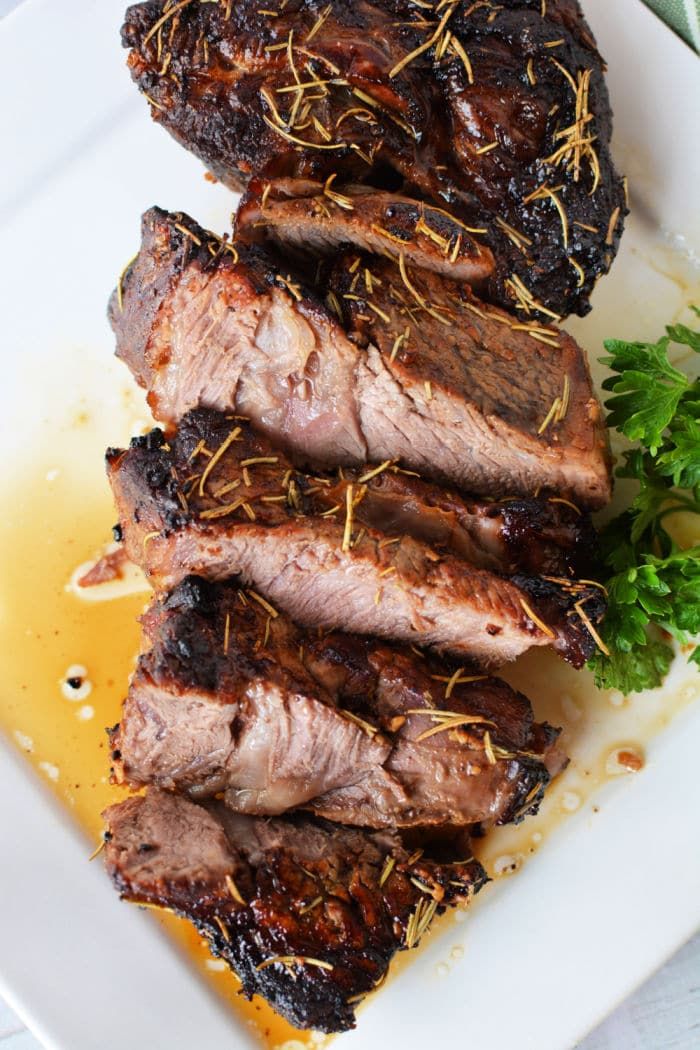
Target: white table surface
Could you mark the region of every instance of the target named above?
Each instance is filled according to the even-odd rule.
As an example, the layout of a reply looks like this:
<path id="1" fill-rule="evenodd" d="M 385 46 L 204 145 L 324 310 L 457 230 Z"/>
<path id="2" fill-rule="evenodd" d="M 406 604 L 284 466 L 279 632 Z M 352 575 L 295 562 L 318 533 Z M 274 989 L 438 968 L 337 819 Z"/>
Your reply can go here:
<path id="1" fill-rule="evenodd" d="M 575 1050 L 700 1050 L 700 933 L 580 1044 Z M 7 1004 L 0 998 L 0 1050 L 41 1050 L 41 1045 Z M 19 4 L 24 0 L 0 0 L 0 18 Z M 93 1050 L 87 1047 L 79 1050 Z"/>

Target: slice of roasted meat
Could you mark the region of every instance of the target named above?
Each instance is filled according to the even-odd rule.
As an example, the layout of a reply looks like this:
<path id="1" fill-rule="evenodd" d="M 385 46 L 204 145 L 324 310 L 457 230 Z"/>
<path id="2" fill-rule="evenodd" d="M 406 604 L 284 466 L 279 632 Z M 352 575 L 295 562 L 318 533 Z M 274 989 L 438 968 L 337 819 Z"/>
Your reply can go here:
<path id="1" fill-rule="evenodd" d="M 493 272 L 495 263 L 491 251 L 475 239 L 476 232 L 445 210 L 404 196 L 355 185 L 336 188 L 332 177 L 325 184 L 297 179 L 279 179 L 272 182 L 258 178 L 252 181 L 237 213 L 235 226 L 239 237 L 254 243 L 268 240 L 303 259 L 337 254 L 339 248 L 353 246 L 370 253 L 397 257 L 403 253 L 407 262 L 480 287 Z"/>
<path id="2" fill-rule="evenodd" d="M 258 993 L 295 1026 L 329 1032 L 352 1029 L 356 1004 L 382 982 L 395 952 L 417 945 L 435 917 L 448 905 L 468 902 L 487 880 L 463 836 L 459 845 L 464 851 L 439 860 L 406 848 L 397 833 L 340 828 L 308 818 L 265 820 L 232 813 L 223 803 L 196 804 L 182 797 L 153 789 L 105 810 L 106 868 L 120 895 L 137 903 L 165 907 L 190 920 L 209 943 L 212 953 L 224 959 L 236 972 L 248 997 Z"/>
<path id="3" fill-rule="evenodd" d="M 157 587 L 170 587 L 190 573 L 221 580 L 235 575 L 301 624 L 385 636 L 454 653 L 488 667 L 507 661 L 533 646 L 552 645 L 577 667 L 593 652 L 595 627 L 605 608 L 601 589 L 574 580 L 525 576 L 501 577 L 407 535 L 388 535 L 360 524 L 363 485 L 346 484 L 344 505 L 328 505 L 327 478 L 295 471 L 282 452 L 252 430 L 246 420 L 201 409 L 188 415 L 167 441 L 160 431 L 133 440 L 128 450 L 108 450 L 108 470 L 127 551 Z"/>
<path id="4" fill-rule="evenodd" d="M 111 734 L 115 780 L 137 786 L 152 784 L 205 797 L 222 792 L 233 810 L 269 816 L 302 806 L 341 823 L 375 827 L 505 823 L 535 811 L 550 777 L 563 763 L 555 729 L 534 723 L 529 702 L 503 682 L 407 649 L 353 636 L 304 632 L 283 615 L 274 616 L 251 595 L 233 584 L 211 584 L 192 576 L 154 604 L 143 620 L 150 647 L 140 657 L 118 727 Z"/>
<path id="5" fill-rule="evenodd" d="M 327 306 L 278 259 L 262 250 L 223 242 L 184 217 L 152 209 L 144 215 L 142 248 L 111 300 L 110 318 L 117 337 L 117 352 L 147 391 L 156 418 L 172 423 L 197 405 L 242 413 L 300 459 L 333 464 L 354 464 L 393 458 L 424 474 L 496 497 L 526 495 L 541 488 L 586 507 L 601 507 L 611 496 L 610 464 L 600 406 L 594 395 L 584 354 L 568 335 L 550 327 L 520 321 L 476 299 L 467 286 L 396 261 L 350 255 L 335 268 Z M 347 332 L 334 311 L 348 324 Z"/>
<path id="6" fill-rule="evenodd" d="M 343 182 L 365 183 L 446 206 L 481 236 L 498 261 L 488 289 L 492 299 L 528 314 L 535 310 L 553 317 L 586 310 L 596 279 L 611 267 L 626 210 L 623 186 L 610 157 L 611 114 L 601 58 L 576 0 L 511 0 L 503 4 L 447 2 L 428 10 L 422 0 L 298 1 L 269 11 L 255 2 L 165 4 L 151 1 L 129 7 L 121 34 L 132 76 L 147 97 L 153 117 L 232 188 L 243 188 L 251 177 L 325 180 L 340 172 Z M 518 281 L 527 285 L 528 300 L 521 297 Z"/>

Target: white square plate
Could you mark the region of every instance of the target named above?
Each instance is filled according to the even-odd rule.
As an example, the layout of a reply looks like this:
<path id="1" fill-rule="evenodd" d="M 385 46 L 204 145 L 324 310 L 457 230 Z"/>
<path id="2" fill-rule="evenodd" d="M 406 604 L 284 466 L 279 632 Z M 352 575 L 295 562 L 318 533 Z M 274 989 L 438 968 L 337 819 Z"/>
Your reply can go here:
<path id="1" fill-rule="evenodd" d="M 341 1038 L 343 1049 L 463 1045 L 482 1050 L 566 1050 L 680 945 L 700 924 L 700 777 L 700 705 L 688 706 L 648 745 L 646 769 L 636 777 L 618 778 L 591 800 L 561 826 L 515 878 L 501 881 L 485 893 L 465 925 L 448 924 L 362 1012 L 358 1030 Z M 190 212 L 204 224 L 223 231 L 231 208 L 231 196 L 203 181 L 201 166 L 155 127 L 128 76 L 118 38 L 123 0 L 29 0 L 0 24 L 2 183 L 0 187 L 3 317 L 2 447 L 7 451 L 51 439 L 39 423 L 56 398 L 75 396 L 85 362 L 103 378 L 106 407 L 114 369 L 104 309 L 115 275 L 136 246 L 139 214 L 152 203 Z M 0 741 L 0 987 L 47 1046 L 63 1050 L 253 1046 L 252 1034 L 203 987 L 150 918 L 119 903 L 99 866 L 85 864 L 86 841 L 17 754 Z M 634 213 L 612 275 L 598 286 L 592 316 L 568 325 L 595 358 L 603 337 L 652 338 L 693 298 L 700 302 L 700 276 L 691 264 L 700 252 L 699 61 L 637 0 L 587 0 L 584 5 L 609 66 L 618 165 L 629 173 Z M 438 977 L 438 962 L 450 958 L 450 976 Z M 78 345 L 90 348 L 75 361 L 66 349 Z M 10 614 L 0 580 L 0 617 Z M 463 958 L 449 953 L 464 942 Z M 66 364 L 57 383 L 57 360 Z"/>

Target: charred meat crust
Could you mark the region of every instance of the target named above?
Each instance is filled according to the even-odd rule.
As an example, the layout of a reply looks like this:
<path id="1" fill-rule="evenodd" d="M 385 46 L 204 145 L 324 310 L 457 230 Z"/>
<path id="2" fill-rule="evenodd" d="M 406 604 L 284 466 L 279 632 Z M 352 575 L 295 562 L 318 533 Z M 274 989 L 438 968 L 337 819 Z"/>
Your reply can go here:
<path id="1" fill-rule="evenodd" d="M 353 636 L 304 632 L 282 616 L 273 617 L 254 597 L 232 584 L 215 584 L 190 576 L 153 605 L 142 621 L 151 647 L 140 656 L 119 726 L 110 732 L 116 781 L 138 787 L 149 783 L 207 798 L 222 792 L 233 809 L 257 815 L 278 814 L 302 805 L 339 822 L 378 828 L 505 823 L 536 811 L 551 774 L 562 768 L 556 729 L 534 723 L 530 703 L 500 680 L 471 674 L 463 667 L 400 647 Z"/>
<path id="2" fill-rule="evenodd" d="M 445 5 L 440 40 L 425 48 L 436 28 L 425 17 L 425 7 L 409 0 L 333 0 L 325 20 L 321 0 L 298 0 L 272 19 L 254 2 L 176 5 L 159 30 L 164 5 L 152 1 L 129 7 L 121 32 L 132 77 L 148 98 L 153 118 L 203 161 L 218 179 L 239 190 L 254 176 L 324 180 L 341 170 L 345 180 L 416 194 L 448 208 L 477 230 L 498 261 L 488 292 L 494 301 L 526 311 L 512 284 L 513 273 L 526 283 L 535 301 L 553 314 L 585 313 L 596 280 L 611 267 L 626 212 L 624 189 L 610 156 L 611 115 L 603 63 L 578 4 L 572 0 L 532 0 L 494 5 Z M 296 91 L 298 79 L 319 87 Z"/>
<path id="3" fill-rule="evenodd" d="M 220 241 L 186 217 L 153 209 L 144 215 L 142 249 L 111 299 L 110 318 L 117 337 L 117 352 L 147 391 L 155 417 L 172 424 L 197 405 L 243 413 L 301 460 L 347 465 L 389 458 L 429 476 L 495 497 L 527 495 L 539 488 L 587 507 L 600 507 L 611 498 L 610 460 L 600 406 L 594 396 L 584 354 L 571 338 L 556 329 L 516 319 L 475 299 L 467 286 L 387 260 L 349 255 L 335 267 L 326 303 L 280 260 L 262 250 Z"/>
<path id="4" fill-rule="evenodd" d="M 221 802 L 202 806 L 180 797 L 152 789 L 106 810 L 106 868 L 121 896 L 135 902 L 169 908 L 190 920 L 207 940 L 213 953 L 223 958 L 235 970 L 248 997 L 258 993 L 294 1025 L 332 1033 L 353 1028 L 355 1005 L 383 980 L 394 953 L 416 943 L 434 915 L 448 905 L 470 900 L 487 878 L 468 850 L 443 862 L 406 849 L 396 833 L 366 833 L 303 817 L 268 821 L 231 814 Z"/>
<path id="5" fill-rule="evenodd" d="M 254 431 L 245 420 L 202 410 L 190 413 L 166 443 L 160 430 L 135 440 L 128 451 L 108 451 L 108 474 L 114 493 L 129 555 L 160 586 L 171 586 L 191 572 L 219 580 L 240 573 L 245 584 L 256 588 L 300 623 L 389 636 L 469 657 L 486 667 L 511 659 L 532 645 L 552 645 L 577 667 L 594 651 L 590 625 L 599 622 L 605 607 L 601 589 L 566 578 L 513 581 L 473 566 L 450 553 L 441 552 L 409 536 L 391 537 L 358 524 L 353 513 L 362 503 L 362 487 L 347 485 L 345 507 L 328 508 L 322 478 L 295 472 L 283 453 Z"/>

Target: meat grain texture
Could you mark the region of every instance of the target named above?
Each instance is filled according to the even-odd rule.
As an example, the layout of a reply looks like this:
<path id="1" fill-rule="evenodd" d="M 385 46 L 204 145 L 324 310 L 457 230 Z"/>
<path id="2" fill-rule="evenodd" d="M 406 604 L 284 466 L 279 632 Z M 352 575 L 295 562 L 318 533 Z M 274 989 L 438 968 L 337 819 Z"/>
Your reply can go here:
<path id="1" fill-rule="evenodd" d="M 167 441 L 159 430 L 133 440 L 129 449 L 108 451 L 108 472 L 128 553 L 157 587 L 171 587 L 190 573 L 223 580 L 235 575 L 302 625 L 378 635 L 437 649 L 490 668 L 508 661 L 533 646 L 552 646 L 577 667 L 594 651 L 590 624 L 600 621 L 605 605 L 600 588 L 572 579 L 498 575 L 404 533 L 391 534 L 361 524 L 364 486 L 345 485 L 345 503 L 328 506 L 327 477 L 295 471 L 280 449 L 255 432 L 247 421 L 203 409 L 189 414 Z"/>
<path id="2" fill-rule="evenodd" d="M 342 465 L 394 459 L 423 474 L 488 496 L 529 496 L 536 490 L 548 491 L 586 507 L 599 508 L 611 498 L 610 460 L 601 408 L 593 392 L 586 357 L 574 340 L 559 330 L 523 322 L 476 299 L 468 286 L 388 260 L 353 255 L 344 258 L 329 277 L 330 308 L 282 259 L 259 248 L 224 243 L 188 218 L 153 208 L 143 217 L 141 251 L 110 302 L 110 318 L 117 337 L 117 351 L 145 390 L 156 418 L 173 425 L 190 409 L 203 405 L 244 415 L 301 460 Z"/>
<path id="3" fill-rule="evenodd" d="M 555 729 L 535 723 L 529 702 L 504 682 L 406 648 L 354 636 L 301 631 L 286 616 L 272 615 L 254 596 L 233 584 L 211 584 L 191 576 L 152 606 L 144 619 L 148 647 L 139 659 L 118 728 L 111 733 L 115 780 L 136 787 L 151 784 L 203 798 L 222 794 L 233 810 L 256 815 L 277 815 L 301 806 L 341 823 L 379 828 L 506 823 L 536 811 L 551 775 L 563 764 Z"/>

